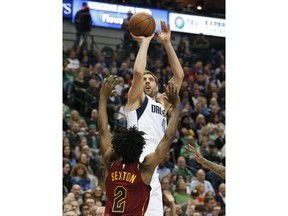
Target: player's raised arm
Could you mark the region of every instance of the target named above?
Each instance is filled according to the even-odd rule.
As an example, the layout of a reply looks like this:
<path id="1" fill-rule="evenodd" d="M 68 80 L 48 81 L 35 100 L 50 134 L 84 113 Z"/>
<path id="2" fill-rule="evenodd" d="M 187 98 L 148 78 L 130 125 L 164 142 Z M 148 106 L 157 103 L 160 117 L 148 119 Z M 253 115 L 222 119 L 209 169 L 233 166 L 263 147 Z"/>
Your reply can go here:
<path id="1" fill-rule="evenodd" d="M 203 165 L 208 168 L 216 174 L 222 178 L 225 179 L 225 167 L 221 165 L 214 163 L 204 158 L 193 146 L 189 144 L 189 149 L 195 154 L 195 158 L 197 162 Z"/>
<path id="2" fill-rule="evenodd" d="M 184 72 L 179 60 L 173 47 L 171 41 L 171 35 L 170 24 L 166 25 L 166 22 L 164 21 L 160 21 L 161 29 L 161 33 L 157 28 L 156 30 L 158 37 L 162 43 L 166 51 L 168 58 L 173 74 L 173 76 L 170 81 L 172 81 L 173 80 L 175 84 L 179 87 L 178 89 L 178 93 L 179 91 L 183 81 L 184 76 Z"/>
<path id="3" fill-rule="evenodd" d="M 127 108 L 129 109 L 126 111 L 129 111 L 137 108 L 144 99 L 143 85 L 143 74 L 145 70 L 147 62 L 147 54 L 149 45 L 151 40 L 154 36 L 154 32 L 152 35 L 148 37 L 140 36 L 135 36 L 131 34 L 134 39 L 135 40 L 139 42 L 140 42 L 140 47 L 138 52 L 134 63 L 133 74 L 133 79 L 132 84 L 129 90 L 128 95 Z"/>
<path id="4" fill-rule="evenodd" d="M 116 80 L 116 76 L 110 76 L 109 78 L 104 80 L 101 87 L 100 91 L 99 108 L 98 124 L 99 128 L 100 140 L 100 154 L 101 154 L 103 158 L 103 162 L 106 167 L 109 167 L 109 160 L 112 152 L 111 151 L 111 137 L 108 129 L 108 125 L 107 106 L 107 100 L 110 95 L 115 91 L 114 89 L 114 85 Z"/>
<path id="5" fill-rule="evenodd" d="M 146 156 L 143 163 L 149 171 L 153 173 L 156 167 L 165 157 L 175 137 L 176 132 L 178 127 L 178 120 L 180 99 L 178 93 L 178 86 L 172 81 L 166 86 L 166 90 L 167 98 L 164 99 L 168 100 L 168 102 L 172 104 L 172 109 L 171 116 L 169 120 L 168 125 L 163 137 L 160 142 L 155 151 Z"/>

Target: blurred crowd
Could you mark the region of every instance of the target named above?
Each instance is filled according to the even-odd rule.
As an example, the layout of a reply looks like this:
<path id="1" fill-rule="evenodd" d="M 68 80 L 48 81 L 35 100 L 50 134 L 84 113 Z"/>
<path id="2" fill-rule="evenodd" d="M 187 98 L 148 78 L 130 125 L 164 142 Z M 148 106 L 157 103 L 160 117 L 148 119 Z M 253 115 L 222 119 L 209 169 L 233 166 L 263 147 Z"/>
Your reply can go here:
<path id="1" fill-rule="evenodd" d="M 181 100 L 178 131 L 170 150 L 165 159 L 157 168 L 163 192 L 163 199 L 164 215 L 170 215 L 170 202 L 176 203 L 176 215 L 185 216 L 206 216 L 210 215 L 217 216 L 225 215 L 225 181 L 195 160 L 194 155 L 188 148 L 188 144 L 192 145 L 208 160 L 225 166 L 225 49 L 217 50 L 210 46 L 209 41 L 201 33 L 192 43 L 189 38 L 183 37 L 175 49 L 183 68 L 185 76 L 179 93 Z M 72 47 L 63 52 L 63 215 L 68 216 L 78 215 L 87 216 L 104 215 L 105 204 L 106 200 L 105 193 L 105 170 L 101 162 L 101 156 L 99 152 L 98 119 L 99 92 L 103 80 L 110 75 L 118 75 L 118 81 L 115 87 L 116 91 L 107 101 L 107 110 L 109 118 L 109 128 L 112 134 L 117 127 L 126 127 L 126 122 L 124 110 L 127 100 L 127 94 L 133 78 L 133 60 L 129 54 L 123 56 L 116 48 L 108 58 L 100 49 L 88 50 L 83 49 L 78 54 Z M 163 92 L 165 83 L 172 78 L 172 72 L 166 55 L 161 44 L 156 39 L 151 43 L 148 53 L 147 69 L 154 73 L 159 79 L 159 93 Z M 161 1 L 149 1 L 155 5 Z"/>

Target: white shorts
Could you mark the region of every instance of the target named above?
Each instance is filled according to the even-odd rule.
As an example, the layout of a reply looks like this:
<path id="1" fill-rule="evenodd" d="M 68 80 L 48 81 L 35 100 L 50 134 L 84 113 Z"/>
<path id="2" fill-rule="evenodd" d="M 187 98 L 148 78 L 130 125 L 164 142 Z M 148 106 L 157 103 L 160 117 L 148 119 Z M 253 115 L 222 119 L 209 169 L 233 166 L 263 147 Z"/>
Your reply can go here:
<path id="1" fill-rule="evenodd" d="M 156 172 L 155 171 L 152 177 L 150 185 L 151 187 L 150 198 L 149 202 L 148 207 L 144 215 L 147 216 L 163 216 L 163 209 L 162 194 L 161 185 L 159 179 L 159 174 Z"/>

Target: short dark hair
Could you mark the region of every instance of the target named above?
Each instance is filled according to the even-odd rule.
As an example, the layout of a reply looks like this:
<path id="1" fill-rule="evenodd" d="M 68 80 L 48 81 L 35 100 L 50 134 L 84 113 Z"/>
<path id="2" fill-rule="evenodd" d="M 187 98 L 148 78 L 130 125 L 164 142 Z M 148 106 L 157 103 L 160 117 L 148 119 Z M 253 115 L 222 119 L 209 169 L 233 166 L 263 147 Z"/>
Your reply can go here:
<path id="1" fill-rule="evenodd" d="M 145 70 L 143 74 L 143 75 L 148 74 L 149 74 L 154 77 L 156 83 L 158 86 L 158 79 L 155 74 L 148 70 Z"/>
<path id="2" fill-rule="evenodd" d="M 116 129 L 112 137 L 112 145 L 115 152 L 116 156 L 122 158 L 123 163 L 129 163 L 138 161 L 141 154 L 143 150 L 143 148 L 146 143 L 145 138 L 144 139 L 145 132 L 141 131 L 139 131 L 135 126 L 127 128 L 121 127 L 120 127 Z"/>

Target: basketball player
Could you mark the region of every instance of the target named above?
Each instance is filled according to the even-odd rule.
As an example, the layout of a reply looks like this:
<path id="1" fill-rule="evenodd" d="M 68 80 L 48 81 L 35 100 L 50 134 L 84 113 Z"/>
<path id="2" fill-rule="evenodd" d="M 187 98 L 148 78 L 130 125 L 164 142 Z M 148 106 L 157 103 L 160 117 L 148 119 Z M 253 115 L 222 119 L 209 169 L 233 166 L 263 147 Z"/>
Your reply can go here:
<path id="1" fill-rule="evenodd" d="M 108 119 L 106 110 L 107 106 L 107 98 L 111 95 L 116 78 L 111 75 L 102 85 L 100 92 L 99 113 L 98 123 L 100 130 L 100 152 L 102 156 L 102 160 L 108 172 L 106 179 L 106 195 L 107 199 L 105 211 L 105 216 L 116 216 L 120 215 L 131 216 L 143 216 L 148 205 L 150 197 L 150 183 L 155 169 L 158 165 L 165 157 L 175 136 L 177 130 L 179 109 L 180 99 L 178 95 L 178 88 L 173 81 L 169 83 L 166 88 L 166 95 L 165 99 L 169 101 L 172 105 L 171 117 L 164 135 L 155 151 L 147 155 L 141 164 L 139 160 L 141 154 L 146 143 L 144 136 L 145 132 L 139 131 L 136 127 L 124 128 L 119 128 L 113 135 L 111 139 L 108 129 Z"/>
<path id="2" fill-rule="evenodd" d="M 150 42 L 154 35 L 154 34 L 149 37 L 137 36 L 132 35 L 134 39 L 140 42 L 140 47 L 134 64 L 133 81 L 128 93 L 128 100 L 126 106 L 126 110 L 127 126 L 130 127 L 135 125 L 141 131 L 145 132 L 146 145 L 140 158 L 141 162 L 147 154 L 154 152 L 159 142 L 163 136 L 167 125 L 166 115 L 171 105 L 164 97 L 168 96 L 164 93 L 156 97 L 158 91 L 157 78 L 152 72 L 145 70 L 147 58 L 147 53 Z M 173 74 L 173 76 L 170 81 L 173 81 L 179 87 L 178 92 L 182 84 L 184 73 L 181 65 L 171 43 L 170 39 L 171 33 L 169 23 L 166 27 L 166 22 L 162 21 L 160 23 L 162 32 L 157 31 L 158 38 L 160 39 L 167 53 Z M 151 182 L 151 189 L 149 205 L 145 215 L 154 216 L 163 215 L 162 192 L 157 172 L 156 169 Z"/>

